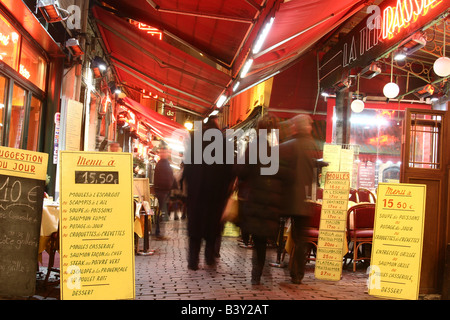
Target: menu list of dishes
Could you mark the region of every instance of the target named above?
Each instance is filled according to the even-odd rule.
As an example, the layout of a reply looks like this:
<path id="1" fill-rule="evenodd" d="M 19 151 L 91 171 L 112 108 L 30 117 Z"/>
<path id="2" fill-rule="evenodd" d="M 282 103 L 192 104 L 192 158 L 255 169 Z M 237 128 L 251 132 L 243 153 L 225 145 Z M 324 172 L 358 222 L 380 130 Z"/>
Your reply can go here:
<path id="1" fill-rule="evenodd" d="M 134 231 L 132 155 L 128 153 L 82 152 L 75 152 L 63 151 L 60 155 L 61 160 L 60 221 L 61 298 L 65 300 L 88 299 L 133 299 L 135 295 L 134 262 L 134 251 L 133 247 Z"/>
<path id="2" fill-rule="evenodd" d="M 337 281 L 341 279 L 344 248 L 346 248 L 346 229 L 347 213 L 350 183 L 350 172 L 327 172 L 325 182 L 319 230 L 319 235 L 316 260 L 315 275 L 316 279 Z"/>
<path id="3" fill-rule="evenodd" d="M 369 274 L 369 294 L 372 295 L 397 299 L 405 299 L 418 300 L 422 255 L 426 195 L 426 185 L 412 184 L 401 184 L 379 183 L 377 191 L 377 199 L 371 262 Z"/>

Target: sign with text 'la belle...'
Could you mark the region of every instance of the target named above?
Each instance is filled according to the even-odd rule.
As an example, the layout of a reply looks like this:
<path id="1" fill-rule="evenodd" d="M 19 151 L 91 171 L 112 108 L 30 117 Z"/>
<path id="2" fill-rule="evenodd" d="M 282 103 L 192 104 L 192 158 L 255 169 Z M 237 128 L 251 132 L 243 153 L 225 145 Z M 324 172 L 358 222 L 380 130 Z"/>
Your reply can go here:
<path id="1" fill-rule="evenodd" d="M 134 244 L 134 223 L 132 157 L 131 153 L 87 152 L 76 152 L 62 151 L 60 155 L 61 178 L 60 195 L 60 226 L 61 298 L 65 300 L 93 300 L 134 299 L 135 295 Z"/>
<path id="2" fill-rule="evenodd" d="M 418 299 L 420 279 L 426 198 L 426 185 L 412 184 L 397 184 L 379 183 L 377 191 L 377 199 L 371 262 L 369 274 L 369 295 L 398 299 Z"/>
<path id="3" fill-rule="evenodd" d="M 350 186 L 350 172 L 327 172 L 326 174 L 321 213 L 317 251 L 315 273 L 315 278 L 323 280 L 329 280 L 336 281 L 341 280 L 344 249 L 346 246 L 346 227 L 348 203 Z"/>
<path id="4" fill-rule="evenodd" d="M 30 296 L 35 294 L 36 276 L 36 268 L 38 264 L 38 253 L 44 193 L 48 159 L 48 154 L 19 149 L 4 147 L 0 147 L 0 281 L 0 295 Z"/>

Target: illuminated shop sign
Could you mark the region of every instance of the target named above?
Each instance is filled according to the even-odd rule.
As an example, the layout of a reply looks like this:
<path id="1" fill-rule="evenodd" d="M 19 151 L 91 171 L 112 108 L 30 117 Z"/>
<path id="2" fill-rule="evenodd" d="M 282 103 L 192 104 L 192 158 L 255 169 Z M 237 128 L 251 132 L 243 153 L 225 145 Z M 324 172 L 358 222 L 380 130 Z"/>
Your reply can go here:
<path id="1" fill-rule="evenodd" d="M 130 19 L 129 22 L 134 25 L 139 29 L 145 31 L 152 36 L 156 36 L 160 40 L 162 40 L 162 37 L 163 33 L 158 29 L 140 22 L 136 21 Z"/>
<path id="2" fill-rule="evenodd" d="M 319 68 L 320 80 L 322 88 L 330 88 L 347 77 L 352 68 L 364 68 L 393 48 L 409 38 L 436 19 L 450 7 L 450 0 L 391 0 L 382 2 L 379 6 L 373 4 L 366 9 L 367 16 L 334 47 L 325 54 L 321 60 Z"/>
<path id="3" fill-rule="evenodd" d="M 382 29 L 382 39 L 392 38 L 402 29 L 407 28 L 411 23 L 415 23 L 419 18 L 421 16 L 425 16 L 432 13 L 434 8 L 442 4 L 443 0 L 397 0 L 396 6 L 388 6 L 383 10 L 381 27 Z"/>

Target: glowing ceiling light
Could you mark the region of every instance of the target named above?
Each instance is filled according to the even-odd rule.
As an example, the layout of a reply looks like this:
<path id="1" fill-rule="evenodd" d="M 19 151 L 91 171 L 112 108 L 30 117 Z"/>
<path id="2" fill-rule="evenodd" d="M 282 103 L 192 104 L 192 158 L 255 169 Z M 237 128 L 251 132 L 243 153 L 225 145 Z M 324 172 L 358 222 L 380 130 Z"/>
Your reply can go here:
<path id="1" fill-rule="evenodd" d="M 221 95 L 216 104 L 217 107 L 220 108 L 221 108 L 225 101 L 226 101 L 227 97 L 228 96 L 222 95 Z"/>
<path id="2" fill-rule="evenodd" d="M 233 87 L 233 92 L 235 92 L 238 88 L 240 84 L 239 80 L 238 83 L 237 81 Z"/>
<path id="3" fill-rule="evenodd" d="M 273 16 L 265 25 L 262 31 L 262 32 L 258 38 L 254 47 L 253 48 L 253 54 L 258 54 L 261 49 L 264 42 L 273 24 L 274 18 Z"/>
<path id="4" fill-rule="evenodd" d="M 248 59 L 250 60 L 247 60 L 242 69 L 241 74 L 241 78 L 245 77 L 250 69 L 253 63 L 253 59 Z"/>

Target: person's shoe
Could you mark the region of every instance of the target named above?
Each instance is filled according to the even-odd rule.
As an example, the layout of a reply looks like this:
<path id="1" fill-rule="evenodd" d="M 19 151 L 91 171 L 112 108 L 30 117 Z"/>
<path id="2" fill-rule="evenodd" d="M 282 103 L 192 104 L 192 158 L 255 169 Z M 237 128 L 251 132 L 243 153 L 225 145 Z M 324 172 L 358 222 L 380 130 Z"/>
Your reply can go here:
<path id="1" fill-rule="evenodd" d="M 297 277 L 292 277 L 291 280 L 292 283 L 295 284 L 301 284 L 302 279 Z"/>
<path id="2" fill-rule="evenodd" d="M 258 277 L 252 277 L 251 282 L 252 285 L 259 285 L 260 283 L 260 278 Z"/>
<path id="3" fill-rule="evenodd" d="M 241 248 L 252 249 L 253 247 L 253 245 L 249 244 L 247 245 L 243 244 L 239 244 L 239 245 Z"/>
<path id="4" fill-rule="evenodd" d="M 217 262 L 216 261 L 215 259 L 206 259 L 206 264 L 210 267 L 215 267 Z"/>
<path id="5" fill-rule="evenodd" d="M 198 270 L 198 265 L 190 264 L 188 264 L 188 269 L 191 270 L 195 271 Z"/>

